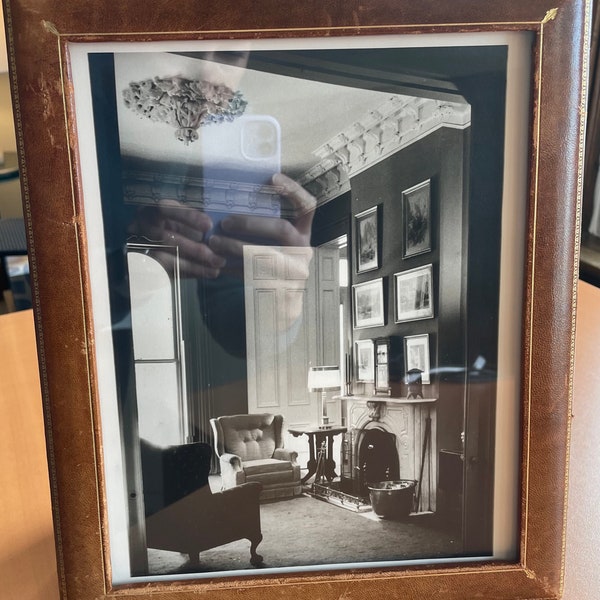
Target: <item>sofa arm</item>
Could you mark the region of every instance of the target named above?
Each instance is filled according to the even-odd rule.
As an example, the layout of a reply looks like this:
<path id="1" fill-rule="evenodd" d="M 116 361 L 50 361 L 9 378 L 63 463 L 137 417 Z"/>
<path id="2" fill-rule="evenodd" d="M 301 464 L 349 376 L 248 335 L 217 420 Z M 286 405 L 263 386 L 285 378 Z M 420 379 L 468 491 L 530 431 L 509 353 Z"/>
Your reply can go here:
<path id="1" fill-rule="evenodd" d="M 273 458 L 278 460 L 289 461 L 293 465 L 297 464 L 298 453 L 292 450 L 288 450 L 284 448 L 276 448 L 273 455 Z"/>

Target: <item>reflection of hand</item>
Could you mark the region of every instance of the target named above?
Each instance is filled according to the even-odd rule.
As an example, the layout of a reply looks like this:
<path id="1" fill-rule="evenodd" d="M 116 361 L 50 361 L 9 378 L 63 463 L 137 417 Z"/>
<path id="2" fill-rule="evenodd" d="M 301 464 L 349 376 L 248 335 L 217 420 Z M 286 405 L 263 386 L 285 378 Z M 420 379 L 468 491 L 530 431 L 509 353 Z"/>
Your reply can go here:
<path id="1" fill-rule="evenodd" d="M 236 274 L 243 277 L 239 271 L 243 262 L 244 246 L 260 240 L 260 255 L 273 257 L 272 264 L 276 265 L 275 277 L 271 281 L 271 286 L 285 291 L 285 302 L 277 302 L 278 313 L 275 320 L 280 331 L 287 330 L 297 322 L 303 311 L 305 294 L 291 292 L 295 289 L 300 290 L 305 288 L 310 275 L 310 266 L 313 256 L 313 251 L 310 245 L 312 226 L 317 200 L 297 183 L 286 176 L 278 174 L 273 177 L 272 184 L 281 190 L 280 194 L 294 216 L 290 220 L 242 215 L 229 215 L 222 220 L 220 226 L 221 231 L 210 238 L 209 245 L 212 250 L 227 259 L 226 271 L 235 273 L 235 265 L 239 266 Z M 285 250 L 293 247 L 292 251 Z"/>
<path id="2" fill-rule="evenodd" d="M 273 185 L 280 189 L 281 196 L 287 200 L 294 215 L 293 220 L 237 214 L 228 215 L 221 221 L 219 233 L 211 236 L 209 241 L 204 241 L 206 234 L 214 227 L 210 216 L 201 210 L 184 205 L 173 199 L 160 200 L 156 205 L 142 208 L 129 228 L 129 233 L 143 241 L 171 246 L 177 246 L 179 250 L 180 272 L 184 277 L 215 279 L 224 269 L 235 273 L 235 268 L 226 268 L 241 263 L 244 245 L 260 239 L 261 245 L 276 246 L 300 246 L 309 247 L 316 200 L 301 186 L 285 175 L 277 174 L 273 176 Z M 172 260 L 172 254 L 157 248 L 152 250 L 152 256 L 165 265 Z M 296 265 L 299 278 L 308 278 L 308 261 L 302 260 Z"/>
<path id="3" fill-rule="evenodd" d="M 212 227 L 212 221 L 206 213 L 194 208 L 186 207 L 174 200 L 160 200 L 156 206 L 146 207 L 140 210 L 130 227 L 128 232 L 147 241 L 175 246 L 179 247 L 180 271 L 183 276 L 202 278 L 216 278 L 226 263 L 225 259 L 214 252 L 203 240 L 204 236 Z M 157 248 L 152 251 L 152 256 L 164 264 L 172 260 L 172 254 Z"/>
<path id="4" fill-rule="evenodd" d="M 214 251 L 227 259 L 228 263 L 226 270 L 231 270 L 232 265 L 241 265 L 244 253 L 244 246 L 256 239 L 261 239 L 259 254 L 263 257 L 269 256 L 273 258 L 271 262 L 275 267 L 274 277 L 270 281 L 270 289 L 278 289 L 285 292 L 285 301 L 277 302 L 277 313 L 275 321 L 281 331 L 289 329 L 302 315 L 306 293 L 293 293 L 294 290 L 305 290 L 310 274 L 310 266 L 314 253 L 310 245 L 312 225 L 316 206 L 316 199 L 298 184 L 286 176 L 279 174 L 273 177 L 273 185 L 281 189 L 280 193 L 295 216 L 290 220 L 239 215 L 228 215 L 221 223 L 221 232 L 211 237 L 209 244 Z"/>
<path id="5" fill-rule="evenodd" d="M 273 185 L 281 189 L 280 194 L 288 201 L 295 216 L 292 221 L 288 220 L 273 218 L 242 215 L 229 215 L 222 220 L 220 226 L 222 233 L 212 236 L 209 242 L 210 248 L 216 253 L 226 258 L 234 257 L 240 260 L 243 256 L 243 246 L 251 240 L 260 239 L 262 244 L 270 246 L 310 246 L 310 242 L 312 223 L 316 206 L 316 199 L 297 183 L 285 175 L 278 174 L 273 177 Z"/>

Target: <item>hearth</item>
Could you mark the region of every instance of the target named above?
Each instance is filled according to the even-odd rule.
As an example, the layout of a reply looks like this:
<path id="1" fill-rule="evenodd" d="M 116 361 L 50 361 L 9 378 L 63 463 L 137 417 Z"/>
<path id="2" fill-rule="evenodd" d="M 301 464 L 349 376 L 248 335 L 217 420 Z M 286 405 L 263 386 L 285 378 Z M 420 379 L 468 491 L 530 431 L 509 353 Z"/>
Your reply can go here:
<path id="1" fill-rule="evenodd" d="M 409 400 L 404 398 L 345 396 L 341 399 L 346 403 L 346 425 L 348 430 L 342 442 L 341 473 L 339 491 L 369 505 L 369 485 L 389 481 L 414 481 L 416 488 L 416 501 L 415 512 L 435 512 L 437 479 L 436 450 L 436 420 L 434 399 Z"/>
<path id="2" fill-rule="evenodd" d="M 364 427 L 360 429 L 353 429 L 345 434 L 342 450 L 342 465 L 341 490 L 361 498 L 368 498 L 369 494 L 368 484 L 400 479 L 400 475 L 396 436 L 382 427 L 375 427 L 368 429 Z"/>

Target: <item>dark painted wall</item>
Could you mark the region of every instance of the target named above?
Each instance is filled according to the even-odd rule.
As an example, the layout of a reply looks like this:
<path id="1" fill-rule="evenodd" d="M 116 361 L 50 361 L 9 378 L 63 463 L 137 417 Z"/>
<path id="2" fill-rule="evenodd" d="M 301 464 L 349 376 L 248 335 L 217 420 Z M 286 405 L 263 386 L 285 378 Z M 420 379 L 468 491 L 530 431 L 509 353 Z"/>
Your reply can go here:
<path id="1" fill-rule="evenodd" d="M 463 428 L 464 388 L 456 385 L 445 386 L 445 377 L 435 372 L 446 367 L 464 366 L 463 293 L 466 268 L 463 252 L 465 245 L 465 148 L 468 131 L 446 128 L 442 128 L 395 154 L 352 179 L 352 213 L 356 214 L 374 205 L 381 204 L 381 266 L 378 270 L 357 274 L 353 267 L 352 284 L 360 283 L 380 277 L 384 278 L 386 326 L 354 330 L 354 340 L 397 336 L 401 348 L 405 336 L 428 333 L 430 338 L 430 363 L 432 371 L 431 384 L 423 387 L 425 397 L 439 397 L 438 410 L 441 421 L 438 426 L 438 446 L 445 448 L 458 449 Z M 394 274 L 428 264 L 433 264 L 433 284 L 434 318 L 395 324 L 394 307 Z M 430 252 L 403 259 L 403 225 L 402 192 L 428 179 L 431 181 L 432 248 Z M 394 385 L 393 395 L 405 394 L 404 386 Z"/>

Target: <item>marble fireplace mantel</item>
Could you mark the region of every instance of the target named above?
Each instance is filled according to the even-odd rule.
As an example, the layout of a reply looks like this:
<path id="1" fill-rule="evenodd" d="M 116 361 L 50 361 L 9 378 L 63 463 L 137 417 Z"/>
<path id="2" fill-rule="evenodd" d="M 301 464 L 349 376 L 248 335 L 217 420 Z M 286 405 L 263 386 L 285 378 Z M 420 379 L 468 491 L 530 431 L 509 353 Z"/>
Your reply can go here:
<path id="1" fill-rule="evenodd" d="M 336 397 L 345 404 L 345 424 L 354 441 L 360 436 L 360 432 L 372 428 L 381 428 L 395 434 L 400 466 L 400 475 L 402 479 L 418 480 L 421 484 L 420 511 L 427 512 L 436 510 L 437 472 L 437 417 L 435 407 L 438 398 L 412 398 L 369 395 L 341 395 Z"/>
<path id="2" fill-rule="evenodd" d="M 370 402 L 382 402 L 394 404 L 420 404 L 433 403 L 437 402 L 437 398 L 419 398 L 393 397 L 381 395 L 341 395 L 334 398 L 346 401 L 350 401 L 354 400 Z"/>

